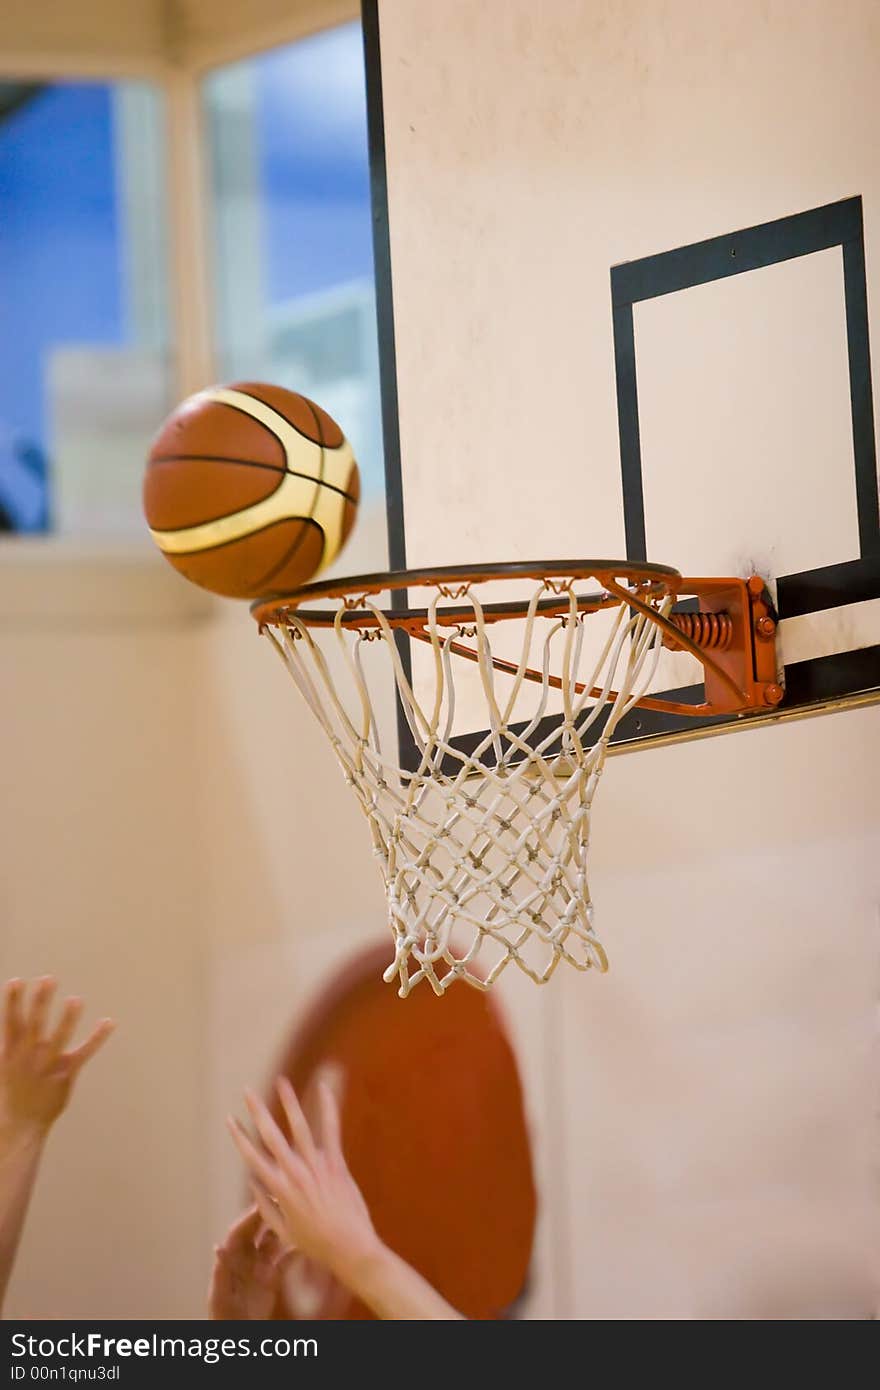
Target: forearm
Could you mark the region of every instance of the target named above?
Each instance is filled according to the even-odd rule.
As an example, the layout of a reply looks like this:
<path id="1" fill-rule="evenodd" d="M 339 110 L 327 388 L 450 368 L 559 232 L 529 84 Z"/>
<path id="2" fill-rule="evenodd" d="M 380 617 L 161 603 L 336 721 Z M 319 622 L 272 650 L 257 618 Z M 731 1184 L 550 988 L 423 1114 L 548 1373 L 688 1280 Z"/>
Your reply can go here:
<path id="1" fill-rule="evenodd" d="M 389 1320 L 450 1320 L 463 1318 L 421 1275 L 387 1247 L 380 1245 L 376 1250 L 350 1267 L 340 1271 L 338 1276 L 351 1292 L 370 1308 L 379 1318 Z"/>
<path id="2" fill-rule="evenodd" d="M 45 1136 L 39 1133 L 15 1128 L 5 1129 L 0 1125 L 0 1314 L 2 1309 L 42 1153 Z"/>

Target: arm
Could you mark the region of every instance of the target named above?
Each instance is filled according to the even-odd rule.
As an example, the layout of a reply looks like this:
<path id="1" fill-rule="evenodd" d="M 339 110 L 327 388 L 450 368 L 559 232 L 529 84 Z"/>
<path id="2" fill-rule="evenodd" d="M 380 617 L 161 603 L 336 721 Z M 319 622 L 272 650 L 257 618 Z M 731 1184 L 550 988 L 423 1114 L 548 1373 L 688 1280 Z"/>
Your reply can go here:
<path id="1" fill-rule="evenodd" d="M 21 980 L 10 980 L 4 988 L 2 1039 L 0 1046 L 0 1308 L 4 1299 L 45 1143 L 52 1125 L 65 1108 L 78 1073 L 105 1040 L 114 1024 L 103 1019 L 80 1047 L 66 1051 L 83 1008 L 81 999 L 67 999 L 54 1030 L 48 1027 L 49 1010 L 57 983 L 48 977 L 37 983 L 28 1006 L 25 999 L 25 986 Z"/>
<path id="2" fill-rule="evenodd" d="M 231 1132 L 248 1169 L 257 1206 L 267 1227 L 273 1230 L 283 1247 L 293 1247 L 324 1266 L 382 1319 L 458 1319 L 461 1315 L 419 1274 L 383 1244 L 374 1229 L 366 1204 L 345 1162 L 341 1144 L 339 1106 L 328 1084 L 319 1086 L 320 1128 L 314 1136 L 292 1087 L 285 1078 L 277 1086 L 293 1140 L 289 1142 L 262 1103 L 249 1093 L 245 1100 L 263 1147 L 253 1142 L 235 1119 L 230 1119 Z"/>
<path id="3" fill-rule="evenodd" d="M 34 1133 L 3 1127 L 0 1131 L 0 1314 L 4 1300 L 43 1151 L 44 1138 Z"/>
<path id="4" fill-rule="evenodd" d="M 346 1272 L 339 1272 L 338 1276 L 351 1292 L 383 1319 L 404 1320 L 451 1320 L 463 1317 L 420 1274 L 386 1246 L 379 1241 L 372 1255 L 351 1263 Z"/>

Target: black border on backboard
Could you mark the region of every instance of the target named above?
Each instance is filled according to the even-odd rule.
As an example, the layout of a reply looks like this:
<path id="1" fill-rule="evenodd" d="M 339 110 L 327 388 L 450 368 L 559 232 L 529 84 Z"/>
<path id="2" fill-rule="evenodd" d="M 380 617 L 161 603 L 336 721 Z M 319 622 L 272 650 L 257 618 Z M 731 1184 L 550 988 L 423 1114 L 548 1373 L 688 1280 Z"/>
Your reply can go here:
<path id="1" fill-rule="evenodd" d="M 387 174 L 378 0 L 362 0 L 362 27 L 365 62 L 365 76 L 372 219 L 372 230 L 386 500 L 389 569 L 398 570 L 407 568 L 400 440 Z M 417 766 L 417 752 L 399 697 L 397 703 L 397 727 L 402 767 Z M 396 635 L 400 658 L 408 679 L 412 676 L 409 641 L 402 632 Z M 392 608 L 407 608 L 408 594 L 402 589 L 391 594 Z"/>
<path id="2" fill-rule="evenodd" d="M 612 308 L 627 559 L 647 559 L 639 424 L 633 306 L 641 301 L 838 246 L 842 248 L 860 555 L 828 567 L 778 579 L 780 616 L 787 617 L 880 596 L 880 508 L 877 482 L 861 197 L 853 198 L 611 268 Z M 383 436 L 388 517 L 389 568 L 406 569 L 405 522 L 401 460 L 378 0 L 362 0 Z M 880 687 L 880 646 L 789 666 L 786 699 L 776 715 Z M 635 710 L 617 726 L 614 743 L 651 741 L 739 722 L 735 716 L 698 719 Z M 402 766 L 411 768 L 419 762 L 412 736 L 398 701 L 398 730 Z M 700 685 L 666 693 L 670 698 L 698 703 L 703 696 Z M 410 673 L 408 640 L 401 633 L 399 648 L 405 670 Z M 455 741 L 471 751 L 484 735 L 478 732 Z M 395 607 L 406 607 L 408 595 L 403 591 L 391 596 Z M 542 739 L 553 727 L 549 719 L 535 733 Z"/>
<path id="3" fill-rule="evenodd" d="M 633 315 L 636 303 L 840 246 L 843 254 L 843 280 L 848 350 L 853 449 L 860 547 L 860 556 L 847 562 L 778 579 L 780 616 L 792 617 L 877 596 L 880 577 L 880 511 L 874 431 L 863 226 L 861 197 L 854 198 L 618 266 L 611 269 L 611 284 L 620 450 L 628 559 L 647 559 Z"/>
<path id="4" fill-rule="evenodd" d="M 870 357 L 862 200 L 859 196 L 613 267 L 610 271 L 621 469 L 627 558 L 645 560 L 647 555 L 633 307 L 637 303 L 840 246 L 842 253 L 843 285 L 848 355 L 854 469 L 860 555 L 829 566 L 776 578 L 779 618 L 783 619 L 880 597 L 880 519 Z M 784 709 L 880 686 L 880 646 L 866 649 L 802 663 L 787 669 Z M 681 728 L 680 719 L 642 717 L 640 732 L 664 733 Z M 702 727 L 704 721 L 690 721 L 690 727 Z"/>
<path id="5" fill-rule="evenodd" d="M 378 9 L 378 0 L 362 0 L 362 24 L 365 60 L 369 166 L 371 188 L 372 230 L 380 375 L 380 386 L 388 527 L 389 569 L 406 569 L 406 560 L 395 341 L 383 100 Z"/>

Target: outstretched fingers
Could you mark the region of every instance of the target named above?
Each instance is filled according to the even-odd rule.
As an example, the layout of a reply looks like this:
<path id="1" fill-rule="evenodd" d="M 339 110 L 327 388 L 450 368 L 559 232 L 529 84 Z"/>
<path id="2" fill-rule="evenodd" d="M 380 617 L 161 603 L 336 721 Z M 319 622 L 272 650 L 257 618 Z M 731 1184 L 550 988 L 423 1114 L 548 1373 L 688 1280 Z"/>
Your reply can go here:
<path id="1" fill-rule="evenodd" d="M 54 1030 L 46 1041 L 53 1052 L 61 1053 L 70 1041 L 78 1023 L 83 1010 L 84 1004 L 82 999 L 78 997 L 71 997 L 65 1001 L 57 1024 Z"/>
<path id="2" fill-rule="evenodd" d="M 282 1264 L 294 1253 L 293 1247 L 283 1242 L 275 1230 L 266 1224 L 261 1216 L 262 1232 L 257 1244 L 258 1252 L 275 1266 Z"/>
<path id="3" fill-rule="evenodd" d="M 115 1021 L 106 1017 L 98 1022 L 83 1043 L 65 1054 L 65 1059 L 74 1072 L 79 1071 L 85 1063 L 94 1056 L 115 1028 Z"/>
<path id="4" fill-rule="evenodd" d="M 256 1206 L 251 1206 L 230 1227 L 221 1248 L 228 1251 L 235 1247 L 255 1245 L 263 1225 L 261 1216 Z"/>
<path id="5" fill-rule="evenodd" d="M 318 1085 L 318 1099 L 320 1132 L 319 1138 L 322 1149 L 333 1159 L 344 1161 L 342 1145 L 340 1108 L 337 1095 L 327 1081 L 323 1080 Z"/>
<path id="6" fill-rule="evenodd" d="M 262 1101 L 252 1091 L 246 1091 L 245 1102 L 258 1134 L 269 1153 L 273 1156 L 281 1168 L 286 1168 L 289 1160 L 293 1155 L 290 1143 Z"/>
<path id="7" fill-rule="evenodd" d="M 229 1116 L 227 1123 L 234 1142 L 249 1171 L 251 1177 L 273 1194 L 278 1193 L 290 1186 L 290 1179 L 295 1180 L 304 1175 L 303 1165 L 297 1160 L 295 1155 L 290 1154 L 284 1170 L 274 1161 L 258 1148 L 235 1117 Z"/>
<path id="8" fill-rule="evenodd" d="M 7 980 L 4 986 L 3 993 L 3 1029 L 4 1049 L 8 1051 L 19 1041 L 23 1028 L 22 1003 L 24 991 L 24 981 L 18 978 Z"/>
<path id="9" fill-rule="evenodd" d="M 280 1270 L 295 1252 L 292 1247 L 283 1240 L 275 1228 L 275 1224 L 267 1223 L 257 1208 L 261 1224 L 261 1233 L 256 1243 L 257 1254 L 270 1270 L 274 1272 Z"/>
<path id="10" fill-rule="evenodd" d="M 293 1143 L 296 1149 L 308 1165 L 312 1166 L 317 1155 L 317 1149 L 308 1122 L 292 1085 L 286 1077 L 279 1077 L 277 1084 L 278 1093 L 287 1118 Z"/>
<path id="11" fill-rule="evenodd" d="M 57 982 L 53 977 L 47 976 L 38 980 L 32 996 L 29 1014 L 26 1025 L 26 1032 L 29 1041 L 33 1044 L 43 1041 L 50 1005 L 57 987 Z"/>
<path id="12" fill-rule="evenodd" d="M 285 1257 L 291 1252 L 290 1246 L 285 1243 L 287 1239 L 284 1217 L 275 1199 L 271 1196 L 265 1187 L 256 1181 L 251 1181 L 251 1191 L 259 1217 L 266 1230 L 274 1236 Z"/>

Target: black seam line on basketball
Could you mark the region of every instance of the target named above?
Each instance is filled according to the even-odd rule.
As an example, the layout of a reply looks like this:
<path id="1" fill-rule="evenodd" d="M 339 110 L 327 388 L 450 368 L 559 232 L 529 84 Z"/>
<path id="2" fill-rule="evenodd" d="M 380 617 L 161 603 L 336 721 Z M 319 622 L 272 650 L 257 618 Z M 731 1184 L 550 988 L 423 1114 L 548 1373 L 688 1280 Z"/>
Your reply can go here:
<path id="1" fill-rule="evenodd" d="M 248 511 L 249 509 L 269 500 L 276 495 L 278 487 L 265 497 L 214 517 L 210 517 L 203 521 L 176 527 L 167 527 L 151 526 L 151 530 L 161 535 L 172 535 L 210 525 Z M 321 486 L 335 492 L 357 508 L 358 500 L 334 485 L 316 480 L 310 475 L 291 473 L 290 475 L 314 484 L 315 494 L 307 512 L 283 519 L 305 519 L 313 516 Z"/>
<path id="2" fill-rule="evenodd" d="M 307 532 L 305 528 L 309 526 L 315 527 L 321 535 L 322 541 L 322 550 L 321 561 L 326 550 L 327 538 L 322 526 L 311 517 L 300 519 L 302 528 L 289 549 L 280 561 L 271 567 L 258 582 L 261 588 L 270 582 L 272 578 L 286 567 L 304 541 Z"/>
<path id="3" fill-rule="evenodd" d="M 319 441 L 323 449 L 327 442 L 324 438 L 323 428 L 317 412 L 317 408 L 315 404 L 304 396 L 300 398 L 311 412 L 315 425 L 320 437 Z"/>
<path id="4" fill-rule="evenodd" d="M 275 527 L 296 522 L 301 525 L 313 525 L 323 531 L 319 523 L 309 516 L 290 516 L 277 519 L 255 530 L 249 531 L 239 536 L 210 545 L 201 547 L 188 551 L 162 551 L 172 561 L 179 557 L 188 557 L 211 554 L 219 550 L 263 534 Z"/>
<path id="5" fill-rule="evenodd" d="M 319 444 L 323 447 L 340 447 L 340 445 L 330 446 L 325 438 L 321 421 L 314 403 L 304 396 L 299 397 L 311 412 L 319 435 L 319 440 L 313 440 L 311 436 L 306 435 L 303 431 L 278 408 L 269 402 L 265 401 L 249 392 L 241 392 L 251 399 L 255 400 L 271 409 L 293 429 L 303 437 Z"/>
<path id="6" fill-rule="evenodd" d="M 316 479 L 314 475 L 302 473 L 296 470 L 252 460 L 201 454 L 175 454 L 177 455 L 157 457 L 150 460 L 149 464 L 171 463 L 183 461 L 204 461 L 222 464 L 227 463 L 235 465 L 251 467 L 300 478 L 306 481 L 319 483 L 323 486 L 338 493 L 357 506 L 359 500 L 339 486 L 327 481 L 321 475 Z M 318 445 L 322 453 L 322 469 L 324 446 Z"/>
<path id="7" fill-rule="evenodd" d="M 312 412 L 318 430 L 321 435 L 319 475 L 309 514 L 313 519 L 320 495 L 318 487 L 324 484 L 325 462 L 325 449 L 321 427 L 314 404 L 305 397 L 300 397 Z M 327 538 L 325 531 L 324 536 L 324 552 L 326 552 Z M 324 557 L 322 553 L 322 562 Z"/>
<path id="8" fill-rule="evenodd" d="M 286 423 L 301 437 L 314 444 L 324 447 L 326 443 L 323 436 L 323 431 L 320 432 L 320 438 L 316 440 L 309 436 L 282 412 L 274 406 L 249 392 L 240 390 L 237 392 L 270 410 Z M 226 400 L 214 402 L 237 411 L 270 433 L 274 433 L 271 426 L 266 424 L 251 412 Z M 300 397 L 304 402 L 311 405 L 304 397 Z M 331 447 L 341 447 L 341 444 Z"/>

